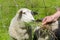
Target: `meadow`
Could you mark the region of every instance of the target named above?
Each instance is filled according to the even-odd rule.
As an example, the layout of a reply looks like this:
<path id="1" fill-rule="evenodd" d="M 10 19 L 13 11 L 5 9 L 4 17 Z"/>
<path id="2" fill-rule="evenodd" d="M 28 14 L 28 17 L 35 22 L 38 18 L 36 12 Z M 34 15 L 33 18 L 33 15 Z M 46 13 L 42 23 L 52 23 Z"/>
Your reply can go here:
<path id="1" fill-rule="evenodd" d="M 28 8 L 32 10 L 33 11 L 37 12 L 39 14 L 33 17 L 36 19 L 41 18 L 45 18 L 43 17 L 54 14 L 56 12 L 56 8 L 59 7 L 60 7 L 60 0 L 0 0 L 0 40 L 10 40 L 10 36 L 9 35 L 8 30 L 10 23 L 11 19 L 15 16 L 16 12 L 21 8 Z"/>

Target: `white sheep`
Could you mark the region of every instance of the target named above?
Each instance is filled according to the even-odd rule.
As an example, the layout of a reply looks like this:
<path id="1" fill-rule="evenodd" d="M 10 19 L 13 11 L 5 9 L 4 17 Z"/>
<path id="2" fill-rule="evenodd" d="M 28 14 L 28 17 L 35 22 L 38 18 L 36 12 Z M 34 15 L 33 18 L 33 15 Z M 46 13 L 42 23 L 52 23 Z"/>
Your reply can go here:
<path id="1" fill-rule="evenodd" d="M 32 20 L 35 20 L 32 15 L 31 13 L 32 11 L 26 8 L 21 8 L 17 13 L 13 19 L 11 21 L 9 28 L 9 35 L 13 38 L 17 40 L 28 40 L 28 39 L 31 40 L 32 40 L 32 36 L 31 33 L 32 35 L 31 31 L 31 27 L 28 27 L 28 29 L 25 25 L 25 21 L 27 23 L 34 21 Z M 30 38 L 31 39 L 29 39 L 29 38 Z"/>

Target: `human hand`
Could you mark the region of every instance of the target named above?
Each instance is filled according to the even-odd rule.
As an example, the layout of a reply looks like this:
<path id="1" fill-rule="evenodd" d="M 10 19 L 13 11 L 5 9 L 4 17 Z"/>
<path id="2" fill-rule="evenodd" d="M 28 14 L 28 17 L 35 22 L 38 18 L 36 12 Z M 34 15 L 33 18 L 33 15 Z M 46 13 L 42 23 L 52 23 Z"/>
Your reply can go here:
<path id="1" fill-rule="evenodd" d="M 48 16 L 43 19 L 42 24 L 43 25 L 47 24 L 47 23 L 56 21 L 60 16 L 60 8 L 57 8 L 56 14 L 55 12 L 54 15 Z"/>
<path id="2" fill-rule="evenodd" d="M 57 20 L 54 16 L 48 16 L 44 18 L 42 22 L 42 25 L 44 25 L 50 22 L 53 22 Z"/>

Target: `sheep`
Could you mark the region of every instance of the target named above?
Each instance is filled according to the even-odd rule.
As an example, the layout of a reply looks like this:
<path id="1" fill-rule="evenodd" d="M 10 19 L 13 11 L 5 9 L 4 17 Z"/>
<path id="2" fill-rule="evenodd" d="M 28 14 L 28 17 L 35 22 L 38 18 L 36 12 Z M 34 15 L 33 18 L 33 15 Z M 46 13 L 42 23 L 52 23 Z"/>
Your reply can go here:
<path id="1" fill-rule="evenodd" d="M 60 32 L 59 34 L 60 30 L 60 21 L 58 19 L 57 21 L 49 23 L 48 24 L 47 28 L 51 27 L 50 28 L 52 29 L 49 29 L 53 32 L 50 36 L 48 33 L 44 33 L 43 37 L 41 36 L 43 32 L 44 31 L 42 31 L 40 26 L 37 26 L 34 31 L 35 33 L 34 32 L 34 36 L 33 40 L 56 40 L 60 40 Z M 49 33 L 51 33 L 50 31 Z M 40 19 L 40 21 L 41 21 L 41 20 Z M 52 36 L 53 36 L 53 37 L 52 38 Z M 49 38 L 50 38 L 51 39 L 49 39 Z"/>
<path id="2" fill-rule="evenodd" d="M 32 14 L 33 13 L 30 9 L 24 8 L 20 8 L 22 9 L 18 10 L 17 14 L 15 15 L 11 21 L 9 28 L 9 35 L 15 40 L 32 40 L 32 34 L 31 36 L 32 32 L 32 28 L 30 26 L 28 27 L 25 26 L 25 23 L 27 23 L 31 22 L 35 20 Z"/>

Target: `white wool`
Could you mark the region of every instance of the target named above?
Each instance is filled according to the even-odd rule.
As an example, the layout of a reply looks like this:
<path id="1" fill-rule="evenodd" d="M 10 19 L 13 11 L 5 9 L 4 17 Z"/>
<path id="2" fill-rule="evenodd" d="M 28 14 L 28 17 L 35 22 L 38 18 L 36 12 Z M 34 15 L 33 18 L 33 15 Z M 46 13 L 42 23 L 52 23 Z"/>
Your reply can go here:
<path id="1" fill-rule="evenodd" d="M 46 36 L 45 39 L 46 40 L 50 37 L 48 36 Z"/>
<path id="2" fill-rule="evenodd" d="M 57 29 L 58 29 L 58 21 L 55 22 L 50 25 L 51 26 L 53 31 Z"/>
<path id="3" fill-rule="evenodd" d="M 40 29 L 40 26 L 37 26 L 34 30 L 34 32 L 39 29 Z"/>

